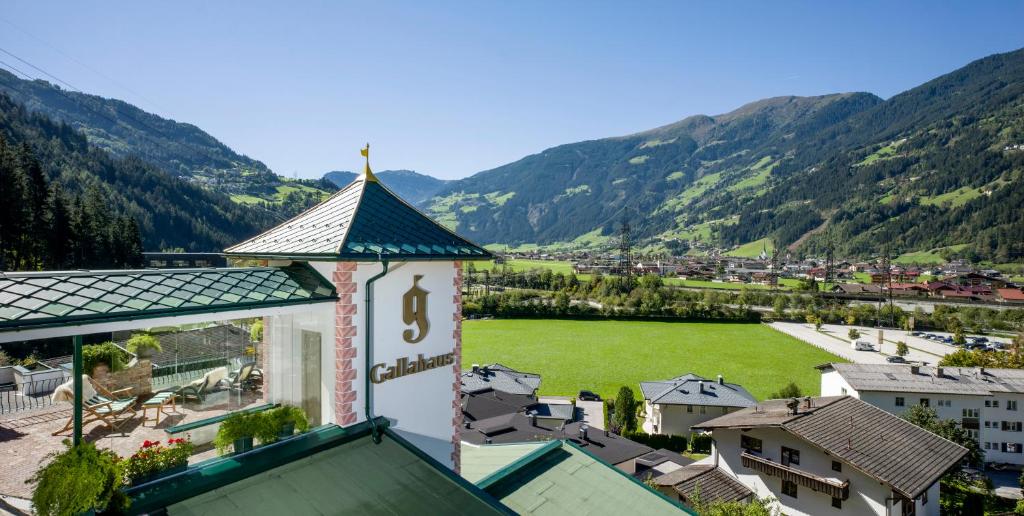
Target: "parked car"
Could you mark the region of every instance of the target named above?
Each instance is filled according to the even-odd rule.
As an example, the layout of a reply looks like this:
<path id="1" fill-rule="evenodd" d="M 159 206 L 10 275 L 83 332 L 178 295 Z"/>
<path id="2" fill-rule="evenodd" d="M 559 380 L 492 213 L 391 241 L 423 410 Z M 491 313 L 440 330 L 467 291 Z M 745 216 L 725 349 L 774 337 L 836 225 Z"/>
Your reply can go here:
<path id="1" fill-rule="evenodd" d="M 920 336 L 924 335 L 923 332 L 917 331 L 913 331 L 909 334 L 912 336 Z"/>
<path id="2" fill-rule="evenodd" d="M 988 343 L 989 341 L 990 340 L 986 338 L 988 337 L 982 337 L 978 336 L 980 337 L 974 337 L 974 341 L 980 343 Z"/>
<path id="3" fill-rule="evenodd" d="M 888 363 L 892 363 L 903 364 L 908 363 L 906 359 L 905 360 L 902 356 L 894 355 L 893 356 L 889 356 L 885 359 Z"/>
<path id="4" fill-rule="evenodd" d="M 860 340 L 856 340 L 851 343 L 851 348 L 858 351 L 874 351 L 874 346 L 868 341 Z"/>
<path id="5" fill-rule="evenodd" d="M 578 394 L 577 399 L 583 401 L 601 401 L 600 396 L 593 392 L 588 390 L 581 390 Z"/>
<path id="6" fill-rule="evenodd" d="M 988 347 L 984 344 L 976 343 L 972 344 L 968 344 L 964 347 L 969 350 L 986 350 L 987 348 Z"/>

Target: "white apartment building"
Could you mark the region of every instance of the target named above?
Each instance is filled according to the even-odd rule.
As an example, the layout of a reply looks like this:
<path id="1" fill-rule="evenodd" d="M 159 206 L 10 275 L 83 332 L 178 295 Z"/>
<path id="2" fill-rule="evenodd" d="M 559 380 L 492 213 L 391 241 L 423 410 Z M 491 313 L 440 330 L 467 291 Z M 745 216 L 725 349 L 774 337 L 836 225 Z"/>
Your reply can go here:
<path id="1" fill-rule="evenodd" d="M 821 392 L 823 396 L 850 395 L 899 416 L 910 406 L 923 405 L 933 408 L 940 419 L 952 419 L 957 421 L 977 439 L 984 454 L 986 463 L 1024 464 L 1024 413 L 1020 410 L 1024 402 L 1024 370 L 979 368 L 935 367 L 897 364 L 829 364 L 818 367 L 821 372 Z"/>
<path id="2" fill-rule="evenodd" d="M 710 380 L 694 374 L 690 373 L 669 380 L 644 382 L 639 383 L 644 399 L 644 407 L 645 419 L 642 427 L 646 433 L 689 436 L 692 426 L 733 411 L 754 405 L 757 401 L 747 390 L 738 384 L 726 383 L 722 375 L 718 375 L 717 381 Z"/>
<path id="3" fill-rule="evenodd" d="M 841 514 L 898 516 L 917 515 L 939 515 L 940 477 L 959 463 L 968 451 L 964 448 L 851 396 L 839 396 L 785 400 L 769 400 L 701 424 L 694 428 L 712 432 L 713 440 L 712 460 L 719 473 L 733 479 L 747 487 L 755 498 L 772 497 L 781 512 L 790 516 Z M 685 491 L 676 487 L 684 498 Z"/>

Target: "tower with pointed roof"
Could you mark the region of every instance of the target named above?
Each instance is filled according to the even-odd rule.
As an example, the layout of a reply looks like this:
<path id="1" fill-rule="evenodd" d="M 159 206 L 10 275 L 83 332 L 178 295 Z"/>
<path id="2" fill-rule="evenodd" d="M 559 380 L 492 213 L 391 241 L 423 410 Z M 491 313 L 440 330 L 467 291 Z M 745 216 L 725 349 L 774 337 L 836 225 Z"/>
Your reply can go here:
<path id="1" fill-rule="evenodd" d="M 270 398 L 283 392 L 296 399 L 320 398 L 322 423 L 332 422 L 345 427 L 366 420 L 368 415 L 391 417 L 393 428 L 436 459 L 458 470 L 461 417 L 459 401 L 461 365 L 461 289 L 463 260 L 492 260 L 492 254 L 433 220 L 389 190 L 371 171 L 368 145 L 360 150 L 366 161 L 362 175 L 324 201 L 281 224 L 224 250 L 228 258 L 253 259 L 276 265 L 305 262 L 335 286 L 340 298 L 330 313 L 275 317 L 265 321 L 264 358 L 271 363 L 299 355 L 304 357 L 302 364 L 275 364 L 279 375 L 266 379 Z M 274 342 L 284 342 L 303 349 L 275 349 Z M 418 302 L 402 302 L 412 292 Z M 417 335 L 412 343 L 402 335 Z M 319 382 L 308 380 L 318 372 Z"/>

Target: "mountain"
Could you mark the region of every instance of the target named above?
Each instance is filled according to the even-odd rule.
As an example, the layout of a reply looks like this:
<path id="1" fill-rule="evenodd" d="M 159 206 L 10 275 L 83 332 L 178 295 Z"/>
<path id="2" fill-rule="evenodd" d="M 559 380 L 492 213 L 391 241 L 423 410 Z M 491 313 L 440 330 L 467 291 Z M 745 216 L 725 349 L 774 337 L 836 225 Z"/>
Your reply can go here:
<path id="1" fill-rule="evenodd" d="M 440 179 L 427 175 L 408 170 L 386 170 L 374 173 L 381 182 L 405 200 L 414 205 L 418 205 L 431 198 L 451 181 Z M 355 173 L 346 171 L 332 171 L 324 174 L 323 178 L 339 187 L 343 187 L 359 176 Z"/>
<path id="2" fill-rule="evenodd" d="M 280 221 L 280 216 L 258 207 L 249 207 L 235 203 L 227 196 L 170 175 L 156 166 L 134 156 L 119 158 L 91 143 L 86 134 L 16 102 L 6 94 L 0 93 L 0 136 L 10 148 L 27 147 L 39 162 L 48 182 L 56 185 L 69 196 L 91 200 L 93 206 L 101 206 L 109 215 L 130 216 L 139 227 L 145 250 L 159 250 L 167 248 L 182 248 L 192 251 L 219 251 L 229 244 L 243 240 Z M 34 238 L 41 240 L 43 235 L 35 234 Z"/>
<path id="3" fill-rule="evenodd" d="M 228 193 L 235 202 L 243 204 L 260 204 L 261 208 L 288 216 L 298 212 L 336 189 L 328 182 L 286 179 L 274 173 L 262 162 L 240 154 L 194 125 L 163 118 L 123 101 L 62 89 L 58 86 L 42 80 L 29 81 L 20 79 L 8 71 L 0 69 L 0 92 L 31 110 L 68 125 L 84 134 L 90 143 L 118 158 L 135 156 L 172 175 L 206 188 Z"/>
<path id="4" fill-rule="evenodd" d="M 686 247 L 679 242 L 701 240 L 732 247 L 769 238 L 798 252 L 819 252 L 830 244 L 839 255 L 858 256 L 933 250 L 1001 261 L 1024 258 L 1024 220 L 1017 209 L 1024 201 L 1024 50 L 990 56 L 886 100 L 865 92 L 806 97 L 777 97 L 754 102 L 720 116 L 692 116 L 672 124 L 635 134 L 558 146 L 509 164 L 450 183 L 425 205 L 428 211 L 472 239 L 486 243 L 599 247 L 609 245 L 621 220 L 630 220 L 633 237 L 649 249 Z"/>

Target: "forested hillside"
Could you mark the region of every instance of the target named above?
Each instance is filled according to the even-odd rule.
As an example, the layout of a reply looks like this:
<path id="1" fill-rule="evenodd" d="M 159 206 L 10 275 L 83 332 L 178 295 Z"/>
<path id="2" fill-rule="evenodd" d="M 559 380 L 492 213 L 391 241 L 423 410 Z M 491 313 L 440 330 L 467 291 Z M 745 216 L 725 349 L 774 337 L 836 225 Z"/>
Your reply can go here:
<path id="1" fill-rule="evenodd" d="M 637 134 L 560 146 L 448 185 L 428 204 L 431 212 L 481 242 L 602 245 L 623 217 L 629 219 L 640 242 L 655 246 L 695 240 L 713 241 L 727 247 L 769 238 L 802 251 L 818 251 L 830 241 L 843 256 L 866 256 L 879 253 L 886 244 L 890 253 L 935 249 L 998 261 L 1019 260 L 1024 254 L 1024 218 L 1019 215 L 1024 195 L 1024 50 L 988 57 L 887 100 L 863 93 L 765 99 L 720 116 L 695 116 L 667 126 Z"/>
<path id="2" fill-rule="evenodd" d="M 15 102 L 8 96 L 0 94 L 0 136 L 4 141 L 7 154 L 15 153 L 4 163 L 17 163 L 20 168 L 17 175 L 5 166 L 3 175 L 4 195 L 13 195 L 12 181 L 19 184 L 32 183 L 27 163 L 31 160 L 37 161 L 48 190 L 46 201 L 60 205 L 73 231 L 77 224 L 95 227 L 107 232 L 114 231 L 114 225 L 125 226 L 127 218 L 136 223 L 141 233 L 142 245 L 146 250 L 182 248 L 192 251 L 220 251 L 225 246 L 250 236 L 280 221 L 280 216 L 255 207 L 246 207 L 233 202 L 226 196 L 181 180 L 136 157 L 116 158 L 89 143 L 84 135 L 68 125 L 54 121 Z M 57 212 L 44 210 L 43 220 L 32 217 L 17 219 L 8 214 L 3 215 L 4 234 L 26 232 L 25 224 L 40 224 Z M 100 255 L 105 248 L 97 229 L 91 233 L 81 232 L 80 246 L 94 247 Z M 33 226 L 28 232 L 33 240 L 47 239 L 46 230 Z M 82 260 L 71 259 L 68 264 L 92 266 L 99 262 L 87 257 Z M 10 253 L 15 241 L 6 238 L 3 243 L 5 253 Z M 82 212 L 91 218 L 86 225 L 79 219 Z"/>
<path id="3" fill-rule="evenodd" d="M 21 79 L 6 70 L 0 69 L 0 93 L 5 93 L 31 111 L 40 113 L 56 121 L 66 123 L 86 136 L 89 142 L 117 158 L 136 157 L 170 174 L 205 188 L 227 193 L 237 203 L 253 205 L 285 217 L 294 215 L 337 189 L 329 181 L 286 179 L 274 173 L 261 162 L 236 152 L 203 130 L 191 124 L 174 121 L 145 111 L 127 102 L 68 90 L 42 80 L 30 81 Z"/>

